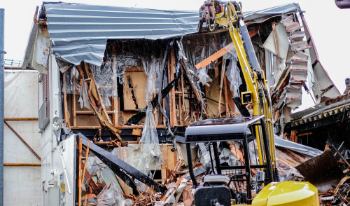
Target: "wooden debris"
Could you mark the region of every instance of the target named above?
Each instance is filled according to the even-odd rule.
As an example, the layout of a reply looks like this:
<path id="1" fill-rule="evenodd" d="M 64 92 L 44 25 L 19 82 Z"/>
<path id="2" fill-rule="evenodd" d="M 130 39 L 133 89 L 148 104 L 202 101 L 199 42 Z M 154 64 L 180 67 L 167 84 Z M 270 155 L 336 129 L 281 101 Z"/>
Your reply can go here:
<path id="1" fill-rule="evenodd" d="M 81 181 L 81 184 L 85 183 L 84 182 L 84 180 L 86 168 L 88 158 L 90 143 L 90 141 L 88 141 L 88 143 L 87 147 L 85 151 L 86 151 L 85 159 L 85 163 L 83 169 L 83 173 Z"/>
<path id="2" fill-rule="evenodd" d="M 102 99 L 98 89 L 97 88 L 95 79 L 92 71 L 89 65 L 89 64 L 83 62 L 81 63 L 83 64 L 78 66 L 79 71 L 83 72 L 81 68 L 83 66 L 85 71 L 84 75 L 88 77 L 85 81 L 87 85 L 89 98 L 90 103 L 103 129 L 104 128 L 108 128 L 115 137 L 120 141 L 122 146 L 127 146 L 127 142 L 124 141 L 120 136 L 121 130 L 117 129 L 113 124 L 107 113 L 107 111 L 102 101 Z"/>

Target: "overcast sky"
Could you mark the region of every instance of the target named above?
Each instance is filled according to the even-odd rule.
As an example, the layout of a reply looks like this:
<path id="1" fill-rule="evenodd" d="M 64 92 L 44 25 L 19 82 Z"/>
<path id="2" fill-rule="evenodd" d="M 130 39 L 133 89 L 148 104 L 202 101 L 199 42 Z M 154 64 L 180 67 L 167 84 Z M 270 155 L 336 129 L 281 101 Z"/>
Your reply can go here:
<path id="1" fill-rule="evenodd" d="M 350 41 L 349 37 L 350 31 L 350 9 L 340 10 L 335 5 L 334 0 L 295 0 L 294 2 L 300 5 L 302 10 L 306 12 L 304 15 L 312 34 L 322 64 L 342 94 L 345 89 L 345 85 L 344 81 L 346 77 L 350 77 L 350 54 L 349 56 Z M 24 54 L 33 20 L 36 6 L 42 6 L 42 0 L 0 0 L 0 8 L 5 8 L 5 43 L 6 59 L 23 60 Z M 154 8 L 158 9 L 193 10 L 197 10 L 205 0 L 126 0 L 116 0 L 112 1 L 108 0 L 66 0 L 65 2 L 106 5 Z M 291 3 L 294 1 L 288 0 L 241 0 L 243 4 L 243 11 L 259 10 L 283 4 Z"/>

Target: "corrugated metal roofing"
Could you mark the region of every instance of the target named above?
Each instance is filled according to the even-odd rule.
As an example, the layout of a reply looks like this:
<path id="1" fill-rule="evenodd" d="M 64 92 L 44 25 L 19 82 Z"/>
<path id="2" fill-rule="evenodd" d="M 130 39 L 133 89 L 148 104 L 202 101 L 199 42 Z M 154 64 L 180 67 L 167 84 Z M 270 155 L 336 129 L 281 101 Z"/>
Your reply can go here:
<path id="1" fill-rule="evenodd" d="M 73 64 L 79 64 L 81 60 L 97 65 L 101 64 L 106 45 L 107 39 L 162 39 L 180 36 L 197 32 L 198 18 L 198 12 L 188 11 L 170 11 L 150 9 L 123 7 L 102 6 L 61 3 L 44 3 L 44 7 L 46 14 L 49 33 L 53 44 L 52 48 L 55 55 Z"/>
<path id="2" fill-rule="evenodd" d="M 75 64 L 79 64 L 82 59 L 91 64 L 100 65 L 102 61 L 106 45 L 107 39 L 148 39 L 155 40 L 183 36 L 189 34 L 196 33 L 199 20 L 199 16 L 198 11 L 176 11 L 149 9 L 143 8 L 121 7 L 75 4 L 67 3 L 44 3 L 42 14 L 46 14 L 48 29 L 52 43 L 53 54 L 68 62 Z M 280 14 L 298 9 L 297 4 L 288 4 L 286 5 L 278 6 L 267 9 L 254 12 L 246 12 L 245 16 L 246 20 Z"/>
<path id="3" fill-rule="evenodd" d="M 281 5 L 265 9 L 256 11 L 252 11 L 244 12 L 245 20 L 245 21 L 249 21 L 261 18 L 265 18 L 270 16 L 279 15 L 290 12 L 300 10 L 300 8 L 298 4 L 294 3 L 290 3 L 290 4 Z"/>

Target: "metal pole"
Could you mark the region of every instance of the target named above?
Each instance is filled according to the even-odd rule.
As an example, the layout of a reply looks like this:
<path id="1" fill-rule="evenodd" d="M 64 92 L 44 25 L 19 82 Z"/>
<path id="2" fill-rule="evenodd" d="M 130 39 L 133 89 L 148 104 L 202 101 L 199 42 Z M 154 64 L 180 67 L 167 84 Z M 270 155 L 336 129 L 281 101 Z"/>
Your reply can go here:
<path id="1" fill-rule="evenodd" d="M 4 205 L 3 204 L 3 173 L 4 155 L 3 151 L 4 151 L 3 147 L 4 137 L 4 123 L 3 125 L 4 119 L 4 53 L 5 55 L 4 46 L 4 9 L 0 9 L 0 206 Z"/>

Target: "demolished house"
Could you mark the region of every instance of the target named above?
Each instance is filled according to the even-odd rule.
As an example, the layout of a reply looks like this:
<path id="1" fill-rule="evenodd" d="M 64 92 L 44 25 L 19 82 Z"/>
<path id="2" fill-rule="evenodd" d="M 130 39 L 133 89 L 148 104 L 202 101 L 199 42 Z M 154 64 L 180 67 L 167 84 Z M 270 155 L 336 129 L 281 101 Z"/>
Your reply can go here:
<path id="1" fill-rule="evenodd" d="M 193 200 L 191 181 L 188 176 L 188 165 L 184 136 L 187 125 L 209 118 L 225 118 L 240 115 L 232 98 L 246 89 L 235 50 L 227 29 L 223 29 L 212 32 L 202 31 L 198 26 L 198 11 L 170 11 L 150 9 L 100 6 L 64 3 L 43 3 L 42 7 L 37 10 L 27 48 L 23 66 L 38 70 L 41 74 L 39 80 L 39 127 L 41 131 L 43 204 L 54 202 L 61 205 L 85 204 L 98 205 L 166 204 L 176 204 L 180 202 L 189 206 Z M 322 154 L 321 147 L 313 145 L 316 149 L 300 144 L 303 130 L 290 134 L 294 109 L 302 104 L 302 89 L 311 94 L 317 104 L 341 95 L 320 63 L 311 34 L 299 5 L 294 3 L 252 12 L 245 12 L 245 18 L 258 60 L 266 76 L 273 105 L 276 153 L 280 180 L 296 180 L 304 178 L 294 168 L 313 157 Z M 206 170 L 208 149 L 204 143 L 192 146 L 193 163 L 197 171 L 198 179 Z M 238 165 L 243 159 L 239 142 L 223 147 L 220 158 L 227 160 L 228 164 Z"/>

